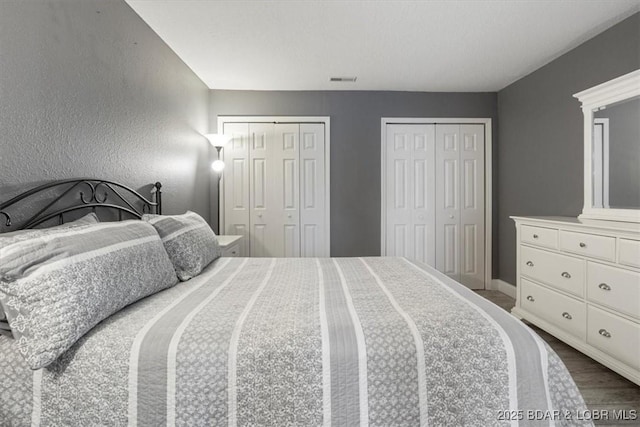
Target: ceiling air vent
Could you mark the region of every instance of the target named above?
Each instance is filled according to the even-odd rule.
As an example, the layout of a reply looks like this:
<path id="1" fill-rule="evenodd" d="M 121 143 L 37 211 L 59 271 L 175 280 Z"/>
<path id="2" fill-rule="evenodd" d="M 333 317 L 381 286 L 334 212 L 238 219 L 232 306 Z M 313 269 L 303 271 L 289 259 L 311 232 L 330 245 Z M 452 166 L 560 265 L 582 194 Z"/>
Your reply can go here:
<path id="1" fill-rule="evenodd" d="M 357 77 L 353 76 L 355 77 L 330 77 L 330 82 L 355 82 L 357 78 Z"/>

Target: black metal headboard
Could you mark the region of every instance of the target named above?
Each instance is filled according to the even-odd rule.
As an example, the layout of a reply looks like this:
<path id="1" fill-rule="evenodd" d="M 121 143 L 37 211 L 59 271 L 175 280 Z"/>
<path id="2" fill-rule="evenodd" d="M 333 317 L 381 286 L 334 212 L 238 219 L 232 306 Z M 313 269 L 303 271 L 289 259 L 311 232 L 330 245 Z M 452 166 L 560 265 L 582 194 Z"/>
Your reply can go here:
<path id="1" fill-rule="evenodd" d="M 60 224 L 65 223 L 65 214 L 78 211 L 89 210 L 96 212 L 106 210 L 117 213 L 117 221 L 129 218 L 141 218 L 144 213 L 162 214 L 161 183 L 157 181 L 152 187 L 155 192 L 155 201 L 146 198 L 131 188 L 115 182 L 107 180 L 88 178 L 77 178 L 51 182 L 34 188 L 18 195 L 0 205 L 0 232 L 34 228 L 41 224 L 57 219 Z M 14 217 L 21 217 L 18 224 L 14 223 Z M 25 210 L 37 213 L 24 214 Z"/>

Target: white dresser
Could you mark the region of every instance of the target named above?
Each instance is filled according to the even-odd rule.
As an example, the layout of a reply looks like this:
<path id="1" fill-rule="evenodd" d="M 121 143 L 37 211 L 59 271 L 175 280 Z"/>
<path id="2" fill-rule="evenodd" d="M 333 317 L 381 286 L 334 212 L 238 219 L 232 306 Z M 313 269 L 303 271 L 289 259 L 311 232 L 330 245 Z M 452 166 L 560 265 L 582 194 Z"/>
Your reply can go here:
<path id="1" fill-rule="evenodd" d="M 607 221 L 585 220 L 563 217 L 512 217 L 516 223 L 517 233 L 517 302 L 511 313 L 534 324 L 634 382 L 640 385 L 640 224 Z"/>

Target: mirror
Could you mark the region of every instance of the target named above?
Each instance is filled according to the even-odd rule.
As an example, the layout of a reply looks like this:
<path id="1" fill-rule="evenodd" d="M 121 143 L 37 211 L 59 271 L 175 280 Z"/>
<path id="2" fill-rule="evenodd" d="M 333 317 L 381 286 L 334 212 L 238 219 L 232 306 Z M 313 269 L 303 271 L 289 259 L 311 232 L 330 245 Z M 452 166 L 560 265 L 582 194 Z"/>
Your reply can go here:
<path id="1" fill-rule="evenodd" d="M 584 117 L 584 206 L 580 219 L 608 220 L 640 223 L 640 69 L 573 95 L 581 101 Z"/>
<path id="2" fill-rule="evenodd" d="M 593 208 L 640 209 L 640 96 L 632 98 L 598 108 L 593 114 L 592 160 L 593 198 Z"/>

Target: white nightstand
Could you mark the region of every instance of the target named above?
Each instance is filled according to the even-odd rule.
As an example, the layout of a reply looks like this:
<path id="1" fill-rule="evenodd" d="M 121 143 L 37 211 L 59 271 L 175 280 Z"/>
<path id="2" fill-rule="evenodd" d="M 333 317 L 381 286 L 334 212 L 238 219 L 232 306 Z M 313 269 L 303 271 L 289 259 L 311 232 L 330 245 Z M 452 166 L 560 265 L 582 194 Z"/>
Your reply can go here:
<path id="1" fill-rule="evenodd" d="M 219 245 L 222 251 L 222 257 L 240 257 L 241 253 L 240 244 L 243 236 L 239 235 L 219 235 L 217 237 Z"/>

